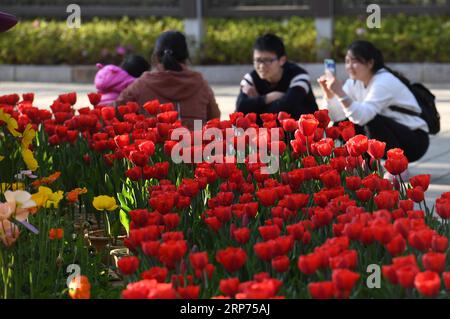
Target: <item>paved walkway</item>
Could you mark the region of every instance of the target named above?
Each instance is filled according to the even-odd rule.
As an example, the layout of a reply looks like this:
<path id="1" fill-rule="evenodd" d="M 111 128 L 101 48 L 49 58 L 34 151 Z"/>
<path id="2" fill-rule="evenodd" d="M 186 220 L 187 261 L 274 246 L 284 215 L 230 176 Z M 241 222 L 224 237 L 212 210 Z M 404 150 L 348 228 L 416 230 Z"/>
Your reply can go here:
<path id="1" fill-rule="evenodd" d="M 441 131 L 439 135 L 431 137 L 431 142 L 429 150 L 421 160 L 410 165 L 410 174 L 413 175 L 428 173 L 432 174 L 431 181 L 431 185 L 426 196 L 429 206 L 433 205 L 436 198 L 443 192 L 450 191 L 450 84 L 439 85 L 427 85 L 437 98 L 437 104 L 441 117 Z M 0 82 L 0 95 L 12 93 L 22 93 L 33 92 L 36 94 L 35 99 L 35 105 L 41 107 L 47 107 L 51 104 L 58 94 L 76 91 L 78 94 L 78 100 L 76 105 L 80 107 L 90 105 L 86 94 L 95 91 L 94 86 L 89 84 L 44 83 L 8 82 Z M 233 113 L 236 98 L 239 89 L 237 85 L 215 85 L 213 88 L 222 113 L 222 119 L 228 118 L 228 114 Z M 313 87 L 317 98 L 321 98 L 322 95 L 318 87 Z"/>

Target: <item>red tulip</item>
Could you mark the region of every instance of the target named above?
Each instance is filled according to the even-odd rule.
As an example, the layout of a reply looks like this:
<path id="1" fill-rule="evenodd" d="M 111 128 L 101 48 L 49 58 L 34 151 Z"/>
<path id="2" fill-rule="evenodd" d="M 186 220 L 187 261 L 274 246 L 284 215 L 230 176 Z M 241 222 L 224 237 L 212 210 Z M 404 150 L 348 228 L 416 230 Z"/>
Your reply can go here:
<path id="1" fill-rule="evenodd" d="M 204 220 L 208 227 L 213 230 L 213 231 L 217 233 L 220 229 L 222 227 L 222 223 L 220 221 L 217 217 L 213 216 L 214 217 L 209 217 Z"/>
<path id="2" fill-rule="evenodd" d="M 331 120 L 328 114 L 329 113 L 328 110 L 324 109 L 322 109 L 314 112 L 314 116 L 319 122 L 318 128 L 326 129 L 328 125 Z"/>
<path id="3" fill-rule="evenodd" d="M 367 188 L 363 188 L 356 190 L 356 195 L 358 199 L 362 202 L 366 202 L 370 200 L 372 198 L 372 194 L 373 194 L 371 190 Z"/>
<path id="4" fill-rule="evenodd" d="M 434 235 L 432 239 L 432 241 L 431 246 L 433 251 L 440 252 L 446 252 L 448 248 L 448 239 L 446 236 Z"/>
<path id="5" fill-rule="evenodd" d="M 76 103 L 77 97 L 76 93 L 74 92 L 70 92 L 72 93 L 62 94 L 58 96 L 60 102 L 65 103 L 69 103 L 67 104 L 73 105 Z"/>
<path id="6" fill-rule="evenodd" d="M 280 228 L 276 225 L 268 225 L 266 226 L 262 226 L 258 227 L 258 230 L 260 234 L 264 241 L 269 241 L 267 240 L 278 238 L 281 232 Z"/>
<path id="7" fill-rule="evenodd" d="M 369 139 L 368 142 L 368 154 L 374 159 L 380 159 L 384 156 L 386 144 L 387 143 L 383 142 L 373 139 Z"/>
<path id="8" fill-rule="evenodd" d="M 395 207 L 398 201 L 398 197 L 399 195 L 397 191 L 380 191 L 379 194 L 374 197 L 374 201 L 378 208 L 379 209 L 385 209 L 390 210 Z"/>
<path id="9" fill-rule="evenodd" d="M 439 276 L 436 272 L 428 271 L 424 271 L 426 272 L 421 272 L 417 274 L 414 281 L 414 285 L 419 292 L 423 295 L 429 297 L 433 297 L 439 294 L 440 287 L 441 285 L 441 281 Z"/>
<path id="10" fill-rule="evenodd" d="M 262 205 L 267 207 L 272 206 L 273 206 L 275 202 L 278 198 L 276 192 L 270 189 L 261 189 L 256 192 L 257 199 L 258 198 Z"/>
<path id="11" fill-rule="evenodd" d="M 445 272 L 442 274 L 443 278 L 444 284 L 448 292 L 450 292 L 450 271 L 446 272 Z"/>
<path id="12" fill-rule="evenodd" d="M 408 236 L 408 242 L 410 246 L 414 248 L 423 252 L 427 251 L 431 246 L 432 239 L 434 235 L 434 231 L 433 231 L 429 229 L 423 229 L 415 231 L 411 231 Z"/>
<path id="13" fill-rule="evenodd" d="M 180 215 L 179 217 L 178 213 L 172 213 L 170 214 L 166 214 L 163 216 L 164 224 L 167 228 L 167 229 L 171 230 L 175 228 L 179 225 L 180 221 Z"/>
<path id="14" fill-rule="evenodd" d="M 307 137 L 314 135 L 314 133 L 319 124 L 319 121 L 311 114 L 302 114 L 298 122 L 298 126 L 302 134 Z"/>
<path id="15" fill-rule="evenodd" d="M 141 278 L 150 280 L 153 279 L 158 280 L 156 281 L 163 284 L 166 280 L 168 272 L 168 269 L 164 267 L 153 267 L 141 273 Z"/>
<path id="16" fill-rule="evenodd" d="M 429 252 L 422 255 L 422 263 L 425 269 L 431 271 L 438 272 L 436 273 L 441 273 L 445 270 L 446 266 L 446 254 L 444 253 L 433 252 Z"/>
<path id="17" fill-rule="evenodd" d="M 450 217 L 450 199 L 444 198 L 441 197 L 436 200 L 436 206 L 435 204 L 436 209 L 436 213 L 443 219 L 449 219 Z"/>
<path id="18" fill-rule="evenodd" d="M 62 228 L 51 228 L 49 231 L 49 239 L 51 240 L 58 239 L 62 239 L 64 236 L 64 229 Z"/>
<path id="19" fill-rule="evenodd" d="M 334 269 L 332 272 L 332 280 L 335 285 L 336 290 L 342 290 L 340 291 L 350 292 L 360 277 L 360 274 L 354 272 L 347 269 Z"/>
<path id="20" fill-rule="evenodd" d="M 338 255 L 334 257 L 330 257 L 329 260 L 330 268 L 333 269 L 352 269 L 356 268 L 358 260 L 358 253 L 354 250 L 348 250 L 350 251 L 345 251 Z"/>
<path id="21" fill-rule="evenodd" d="M 188 285 L 184 287 L 177 287 L 177 291 L 178 293 L 182 299 L 198 299 L 200 292 L 200 286 L 198 285 Z"/>
<path id="22" fill-rule="evenodd" d="M 398 279 L 396 273 L 397 268 L 393 265 L 383 265 L 382 268 L 382 273 L 385 278 L 391 283 L 395 285 L 398 283 Z"/>
<path id="23" fill-rule="evenodd" d="M 34 93 L 23 93 L 22 96 L 23 97 L 23 101 L 31 102 L 32 103 L 34 99 Z"/>
<path id="24" fill-rule="evenodd" d="M 261 242 L 257 243 L 253 246 L 255 253 L 259 259 L 266 261 L 270 260 L 275 256 L 276 244 L 274 240 L 270 240 L 266 242 Z"/>
<path id="25" fill-rule="evenodd" d="M 341 185 L 341 183 L 340 174 L 335 170 L 330 170 L 320 174 L 320 179 L 326 188 L 333 188 Z"/>
<path id="26" fill-rule="evenodd" d="M 346 141 L 347 141 L 354 136 L 355 136 L 355 130 L 354 125 L 352 122 L 348 121 L 341 121 L 343 122 L 339 122 L 338 127 L 340 129 L 340 133 L 345 142 Z"/>
<path id="27" fill-rule="evenodd" d="M 122 148 L 126 146 L 130 145 L 130 136 L 127 134 L 123 134 L 125 135 L 116 135 L 114 138 L 115 144 L 116 142 L 117 147 Z"/>
<path id="28" fill-rule="evenodd" d="M 144 152 L 140 151 L 132 151 L 130 154 L 130 159 L 132 163 L 138 166 L 142 167 L 146 165 L 148 161 L 149 157 Z"/>
<path id="29" fill-rule="evenodd" d="M 413 187 L 417 187 L 418 186 L 422 187 L 423 191 L 426 191 L 428 188 L 430 183 L 430 179 L 431 175 L 429 174 L 423 174 L 421 175 L 417 175 L 410 178 L 410 182 Z"/>
<path id="30" fill-rule="evenodd" d="M 198 253 L 192 253 L 189 255 L 189 259 L 192 266 L 195 270 L 203 270 L 206 266 L 208 263 L 208 257 L 207 252 L 200 252 Z"/>
<path id="31" fill-rule="evenodd" d="M 325 128 L 326 136 L 334 140 L 338 139 L 341 134 L 340 128 L 333 126 Z"/>
<path id="32" fill-rule="evenodd" d="M 216 260 L 223 265 L 228 272 L 232 273 L 240 269 L 245 263 L 247 259 L 247 255 L 245 251 L 241 248 L 228 247 L 227 249 L 219 250 L 216 256 Z"/>
<path id="33" fill-rule="evenodd" d="M 101 115 L 103 119 L 103 120 L 107 121 L 108 120 L 113 120 L 111 119 L 115 118 L 115 109 L 114 107 L 104 106 L 106 107 L 102 107 L 101 111 Z"/>
<path id="34" fill-rule="evenodd" d="M 311 253 L 309 254 L 300 256 L 298 262 L 298 267 L 300 271 L 307 275 L 314 274 L 320 266 L 321 264 L 321 257 L 319 254 L 315 253 Z"/>
<path id="35" fill-rule="evenodd" d="M 119 259 L 118 263 L 118 267 L 123 275 L 130 275 L 134 273 L 135 273 L 139 266 L 139 258 L 134 256 L 127 256 Z"/>
<path id="36" fill-rule="evenodd" d="M 284 256 L 280 256 L 273 258 L 271 263 L 274 270 L 280 273 L 284 273 L 284 272 L 288 271 L 290 265 L 290 261 L 288 256 L 282 255 Z"/>
<path id="37" fill-rule="evenodd" d="M 328 138 L 324 139 L 323 139 L 318 142 L 313 144 L 312 146 L 316 149 L 316 154 L 317 154 L 323 157 L 330 156 L 332 152 L 333 146 L 334 148 L 334 143 L 332 139 Z M 331 144 L 330 142 L 331 140 Z"/>
<path id="38" fill-rule="evenodd" d="M 396 276 L 400 285 L 405 288 L 413 288 L 414 286 L 414 281 L 415 277 L 419 272 L 420 271 L 418 267 L 414 265 L 407 265 L 396 269 Z"/>
<path id="39" fill-rule="evenodd" d="M 354 240 L 358 240 L 360 237 L 364 226 L 362 223 L 356 222 L 352 222 L 354 223 L 346 223 L 343 229 L 343 234 L 349 237 L 349 239 Z"/>
<path id="40" fill-rule="evenodd" d="M 317 282 L 309 283 L 308 285 L 308 289 L 310 294 L 312 298 L 317 299 L 329 299 L 333 298 L 335 293 L 334 288 L 334 283 L 331 281 L 326 281 L 322 282 Z"/>
<path id="41" fill-rule="evenodd" d="M 349 156 L 356 157 L 357 157 L 365 153 L 368 149 L 368 139 L 366 136 L 362 135 L 356 135 L 348 140 L 345 145 L 349 154 Z"/>
<path id="42" fill-rule="evenodd" d="M 229 278 L 227 279 L 221 279 L 220 281 L 219 288 L 222 293 L 233 298 L 235 295 L 239 290 L 239 286 L 240 282 L 238 278 Z"/>
<path id="43" fill-rule="evenodd" d="M 129 169 L 125 172 L 125 176 L 129 178 L 133 181 L 137 181 L 141 179 L 142 177 L 142 168 L 137 166 L 130 169 Z"/>
<path id="44" fill-rule="evenodd" d="M 186 253 L 188 248 L 187 249 L 187 244 L 185 240 L 170 240 L 162 243 L 159 249 L 159 259 L 164 265 L 170 269 L 174 269 L 175 263 L 180 262 Z"/>
<path id="45" fill-rule="evenodd" d="M 424 191 L 422 187 L 421 186 L 417 186 L 411 189 L 407 189 L 407 196 L 412 200 L 417 203 L 419 203 L 423 201 L 424 199 Z"/>
<path id="46" fill-rule="evenodd" d="M 294 132 L 297 128 L 298 130 L 298 122 L 293 119 L 285 119 L 281 121 L 281 122 L 283 129 L 287 132 Z"/>
<path id="47" fill-rule="evenodd" d="M 355 191 L 361 187 L 362 183 L 361 178 L 358 176 L 349 176 L 345 178 L 345 183 L 348 189 Z"/>
<path id="48" fill-rule="evenodd" d="M 302 240 L 305 230 L 304 226 L 300 223 L 295 223 L 297 224 L 287 225 L 286 227 L 288 234 L 292 236 L 294 239 L 295 240 L 299 241 Z"/>
<path id="49" fill-rule="evenodd" d="M 403 155 L 403 151 L 400 149 L 392 149 L 388 151 L 388 154 L 387 159 L 384 166 L 388 172 L 394 175 L 398 175 L 400 174 L 408 168 L 408 159 Z"/>
<path id="50" fill-rule="evenodd" d="M 160 104 L 158 100 L 153 100 L 146 102 L 143 106 L 143 108 L 151 115 L 156 115 L 159 111 Z"/>
<path id="51" fill-rule="evenodd" d="M 138 147 L 140 151 L 142 151 L 149 157 L 151 157 L 155 152 L 155 144 L 151 141 L 146 141 L 139 143 Z"/>
<path id="52" fill-rule="evenodd" d="M 101 100 L 101 94 L 97 93 L 89 93 L 88 96 L 89 100 L 92 106 L 93 104 L 94 108 Z"/>
<path id="53" fill-rule="evenodd" d="M 402 235 L 398 234 L 400 235 L 395 236 L 386 246 L 387 249 L 391 255 L 391 256 L 395 256 L 399 255 L 405 251 L 406 247 L 406 242 Z"/>

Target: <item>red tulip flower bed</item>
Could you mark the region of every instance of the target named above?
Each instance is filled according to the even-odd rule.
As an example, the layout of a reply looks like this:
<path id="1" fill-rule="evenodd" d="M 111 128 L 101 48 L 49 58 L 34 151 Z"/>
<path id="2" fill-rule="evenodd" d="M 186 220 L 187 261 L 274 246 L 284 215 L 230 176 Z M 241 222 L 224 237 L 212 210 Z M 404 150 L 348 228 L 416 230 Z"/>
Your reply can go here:
<path id="1" fill-rule="evenodd" d="M 430 182 L 430 175 L 415 176 L 404 182 L 399 176 L 409 165 L 401 149 L 389 149 L 383 167 L 381 160 L 385 154 L 385 144 L 355 133 L 352 122 L 344 122 L 332 127 L 326 110 L 303 116 L 297 122 L 285 113 L 261 115 L 264 128 L 277 130 L 278 139 L 271 134 L 258 137 L 257 144 L 267 143 L 270 151 L 278 150 L 279 170 L 272 174 L 263 174 L 268 163 L 237 160 L 230 148 L 243 139 L 247 148 L 250 141 L 243 136 L 220 140 L 203 140 L 201 144 L 193 142 L 181 152 L 193 156 L 213 144 L 225 152 L 219 152 L 222 161 L 174 164 L 170 155 L 178 141 L 171 141 L 171 133 L 182 125 L 172 105 L 149 101 L 143 107 L 147 114 L 141 115 L 137 104 L 129 103 L 116 108 L 98 105 L 98 95 L 88 95 L 93 106 L 74 110 L 76 94 L 61 95 L 51 107 L 52 112 L 39 110 L 29 103 L 3 98 L 0 108 L 17 118 L 20 130 L 30 123 L 38 129 L 40 145 L 35 151 L 40 166 L 61 170 L 67 187 L 71 188 L 75 178 L 78 186 L 86 186 L 91 197 L 104 194 L 118 198 L 120 209 L 120 219 L 127 229 L 128 235 L 124 242 L 132 254 L 120 259 L 117 265 L 127 284 L 122 293 L 123 298 L 408 298 L 422 297 L 448 298 L 450 289 L 449 237 L 450 193 L 443 193 L 432 209 L 425 203 L 424 196 Z M 199 135 L 212 128 L 223 132 L 227 129 L 258 129 L 255 114 L 232 113 L 229 120 L 212 120 L 205 124 Z M 383 177 L 384 169 L 396 176 L 394 183 Z"/>

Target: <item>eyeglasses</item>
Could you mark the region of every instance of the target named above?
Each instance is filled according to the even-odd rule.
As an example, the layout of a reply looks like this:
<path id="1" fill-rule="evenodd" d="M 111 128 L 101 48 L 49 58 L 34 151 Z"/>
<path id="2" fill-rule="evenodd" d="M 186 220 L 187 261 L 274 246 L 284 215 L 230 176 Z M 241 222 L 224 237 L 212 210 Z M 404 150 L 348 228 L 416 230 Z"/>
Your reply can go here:
<path id="1" fill-rule="evenodd" d="M 275 58 L 271 58 L 255 59 L 254 58 L 253 63 L 256 65 L 262 64 L 266 66 L 271 64 L 275 61 L 279 59 L 276 56 Z"/>

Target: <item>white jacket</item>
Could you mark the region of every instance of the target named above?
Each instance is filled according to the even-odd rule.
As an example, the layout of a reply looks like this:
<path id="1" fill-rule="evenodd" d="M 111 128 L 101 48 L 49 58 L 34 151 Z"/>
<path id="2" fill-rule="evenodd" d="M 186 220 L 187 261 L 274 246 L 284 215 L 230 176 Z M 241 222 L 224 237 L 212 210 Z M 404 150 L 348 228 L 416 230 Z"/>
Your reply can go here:
<path id="1" fill-rule="evenodd" d="M 344 84 L 343 89 L 348 96 L 353 100 L 352 104 L 347 108 L 341 105 L 336 97 L 330 100 L 325 99 L 321 108 L 327 108 L 332 121 L 341 121 L 347 118 L 354 123 L 362 126 L 369 122 L 378 114 L 392 119 L 397 122 L 406 126 L 413 130 L 421 129 L 427 132 L 429 131 L 427 124 L 422 118 L 390 110 L 388 106 L 398 106 L 415 112 L 420 113 L 421 109 L 411 91 L 396 77 L 390 72 L 382 68 L 371 79 L 367 87 L 361 81 L 349 79 Z"/>

